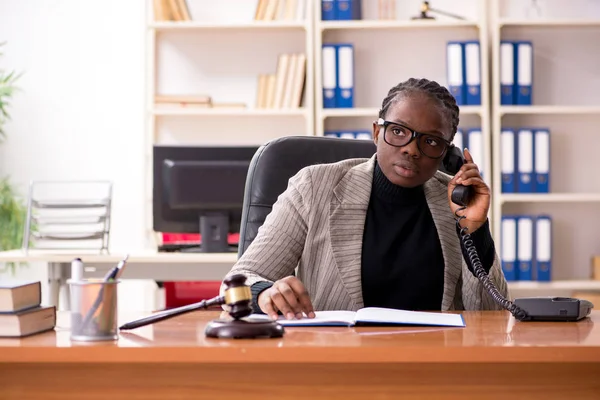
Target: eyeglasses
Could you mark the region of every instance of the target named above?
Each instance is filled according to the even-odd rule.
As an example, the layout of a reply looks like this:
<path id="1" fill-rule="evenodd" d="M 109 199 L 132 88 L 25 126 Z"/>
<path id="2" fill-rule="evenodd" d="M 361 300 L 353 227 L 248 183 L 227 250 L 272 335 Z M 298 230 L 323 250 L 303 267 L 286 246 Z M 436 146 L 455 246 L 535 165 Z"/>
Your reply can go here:
<path id="1" fill-rule="evenodd" d="M 439 158 L 443 156 L 445 152 L 453 143 L 439 136 L 417 132 L 401 124 L 384 120 L 379 117 L 377 124 L 384 127 L 384 141 L 388 144 L 395 147 L 403 147 L 409 144 L 413 139 L 417 138 L 417 146 L 421 153 L 426 156 L 432 158 Z"/>

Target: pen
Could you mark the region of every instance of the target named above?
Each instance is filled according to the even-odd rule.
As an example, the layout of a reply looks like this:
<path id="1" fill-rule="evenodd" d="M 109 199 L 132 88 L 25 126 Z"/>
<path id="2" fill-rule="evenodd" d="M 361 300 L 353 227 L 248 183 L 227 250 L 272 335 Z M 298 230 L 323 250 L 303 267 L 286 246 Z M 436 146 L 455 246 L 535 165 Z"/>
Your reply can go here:
<path id="1" fill-rule="evenodd" d="M 111 280 L 117 279 L 122 275 L 122 271 L 123 271 L 126 265 L 128 258 L 128 254 L 114 267 L 104 276 L 103 280 L 107 282 Z"/>
<path id="2" fill-rule="evenodd" d="M 102 287 L 94 303 L 88 312 L 80 325 L 79 332 L 83 332 L 84 328 L 87 326 L 98 309 L 101 303 L 104 296 L 104 287 Z M 104 276 L 103 281 L 108 282 L 114 280 L 120 276 L 126 264 L 128 259 L 128 255 L 122 260 Z"/>

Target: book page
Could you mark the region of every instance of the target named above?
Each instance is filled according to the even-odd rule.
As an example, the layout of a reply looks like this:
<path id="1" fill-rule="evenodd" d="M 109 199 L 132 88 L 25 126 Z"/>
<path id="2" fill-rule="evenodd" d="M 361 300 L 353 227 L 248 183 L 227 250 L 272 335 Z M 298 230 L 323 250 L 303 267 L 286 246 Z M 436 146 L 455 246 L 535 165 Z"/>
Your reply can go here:
<path id="1" fill-rule="evenodd" d="M 445 313 L 408 311 L 401 310 L 371 307 L 372 308 L 364 308 L 356 312 L 356 322 L 367 323 L 374 323 L 406 325 L 419 325 L 442 326 L 447 326 L 464 327 L 465 325 L 462 315 Z"/>
<path id="2" fill-rule="evenodd" d="M 281 315 L 277 322 L 284 326 L 352 326 L 354 323 L 355 312 L 351 311 L 315 311 L 315 318 L 311 318 L 305 317 L 301 319 L 288 320 Z M 251 317 L 255 317 L 254 313 Z M 269 317 L 263 316 L 267 318 Z"/>

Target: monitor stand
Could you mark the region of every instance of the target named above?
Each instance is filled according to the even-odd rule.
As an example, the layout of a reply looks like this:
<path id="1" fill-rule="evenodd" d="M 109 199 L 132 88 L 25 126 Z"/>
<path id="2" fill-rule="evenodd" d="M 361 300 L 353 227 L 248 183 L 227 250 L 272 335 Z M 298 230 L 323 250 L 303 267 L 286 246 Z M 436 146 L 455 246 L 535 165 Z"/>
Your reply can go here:
<path id="1" fill-rule="evenodd" d="M 199 219 L 201 241 L 201 246 L 183 249 L 180 252 L 207 253 L 228 253 L 233 251 L 232 247 L 228 244 L 229 222 L 229 215 L 226 213 L 214 213 L 201 215 Z"/>

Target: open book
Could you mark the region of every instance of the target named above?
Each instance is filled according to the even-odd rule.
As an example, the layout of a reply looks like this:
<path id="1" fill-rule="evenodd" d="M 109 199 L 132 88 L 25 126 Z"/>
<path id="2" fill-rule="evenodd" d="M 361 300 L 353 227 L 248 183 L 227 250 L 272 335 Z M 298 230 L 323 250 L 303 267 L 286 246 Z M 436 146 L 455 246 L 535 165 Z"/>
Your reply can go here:
<path id="1" fill-rule="evenodd" d="M 466 326 L 462 315 L 447 313 L 409 311 L 384 308 L 368 307 L 359 310 L 355 312 L 351 311 L 319 311 L 315 312 L 315 318 L 308 318 L 288 320 L 281 316 L 277 322 L 284 326 L 359 326 L 363 325 L 426 326 L 461 327 Z"/>

